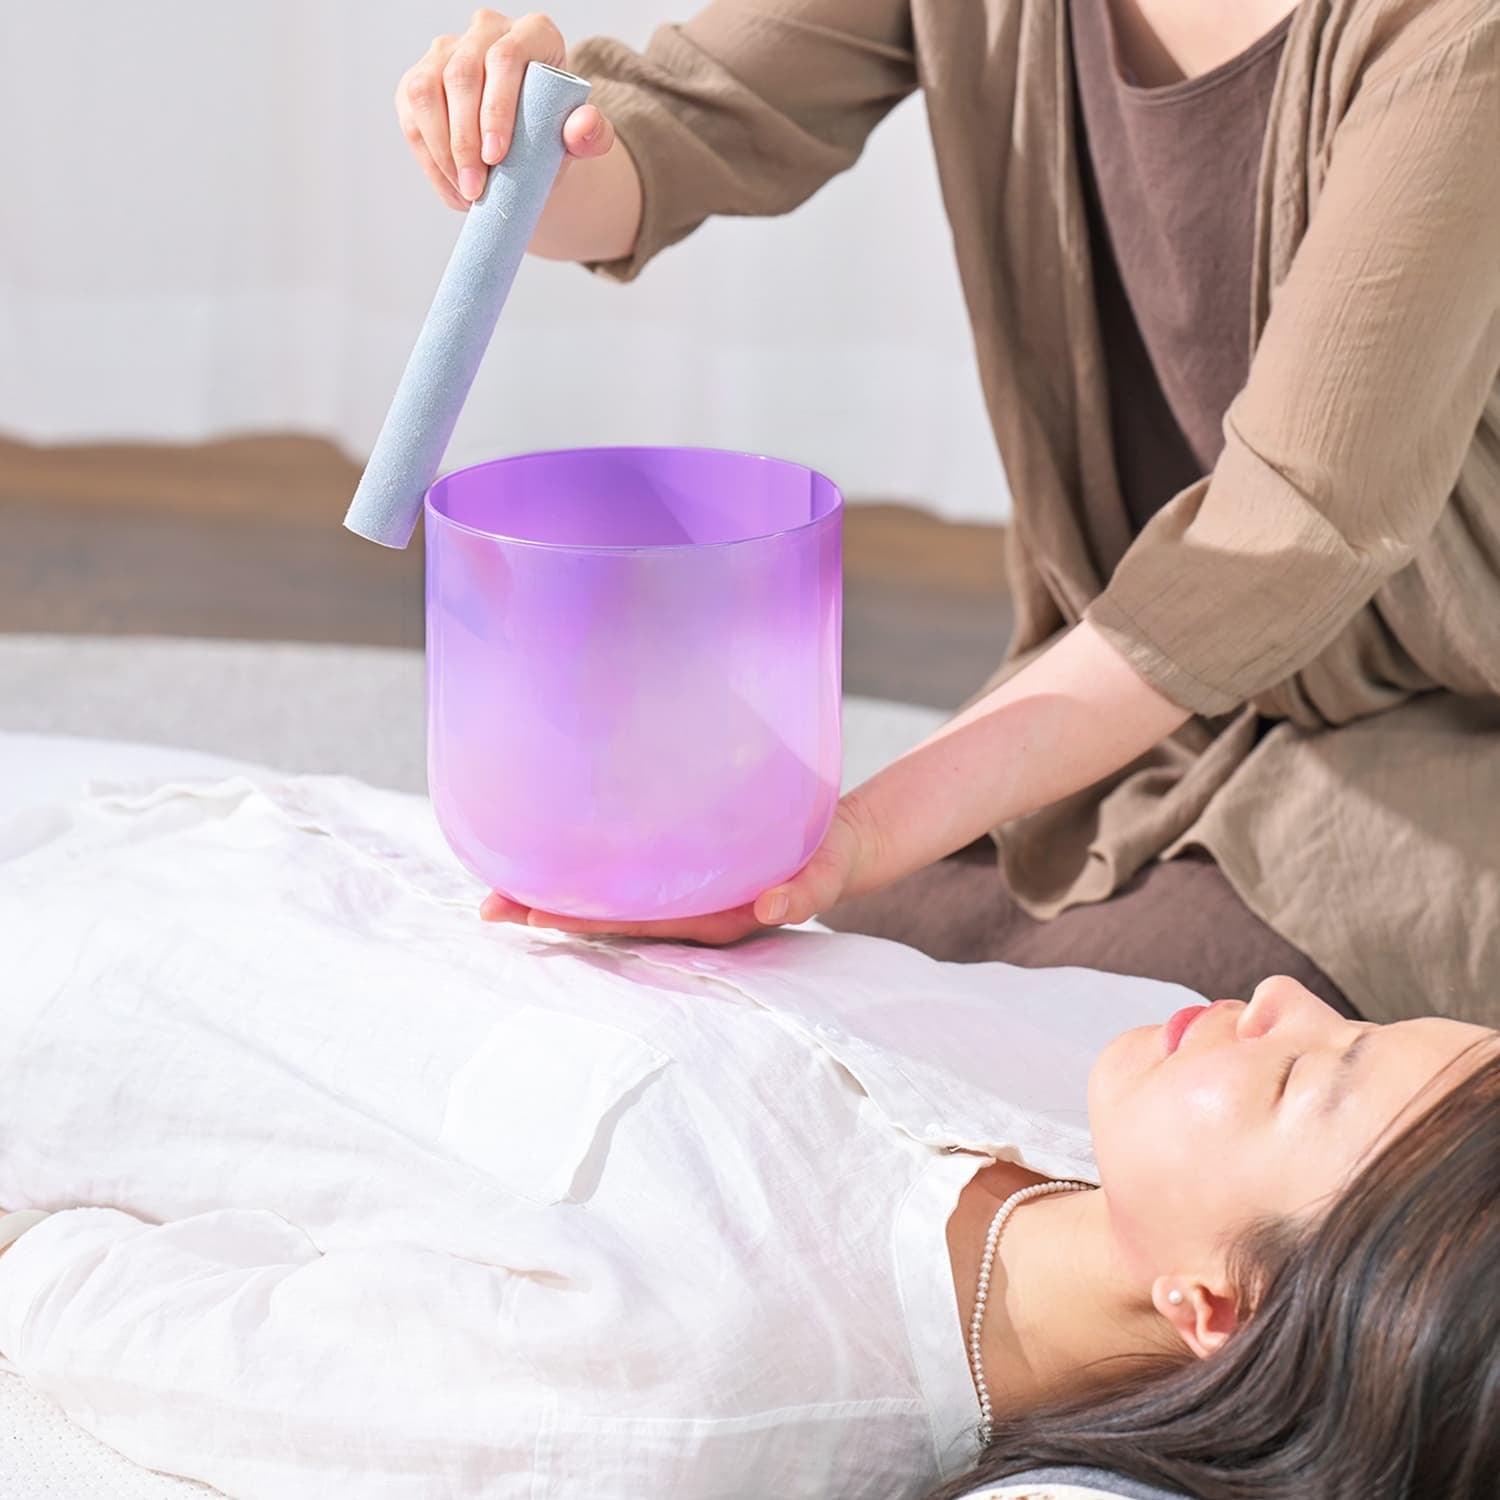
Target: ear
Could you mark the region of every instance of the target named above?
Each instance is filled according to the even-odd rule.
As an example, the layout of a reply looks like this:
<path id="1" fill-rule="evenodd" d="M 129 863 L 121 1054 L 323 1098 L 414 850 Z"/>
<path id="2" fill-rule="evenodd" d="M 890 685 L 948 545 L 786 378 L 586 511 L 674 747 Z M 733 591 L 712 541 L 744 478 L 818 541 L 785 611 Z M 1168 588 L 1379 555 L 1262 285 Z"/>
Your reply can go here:
<path id="1" fill-rule="evenodd" d="M 1237 1326 L 1237 1300 L 1226 1285 L 1208 1283 L 1183 1274 L 1157 1277 L 1152 1287 L 1152 1302 L 1158 1312 L 1197 1358 L 1204 1358 L 1218 1350 Z"/>

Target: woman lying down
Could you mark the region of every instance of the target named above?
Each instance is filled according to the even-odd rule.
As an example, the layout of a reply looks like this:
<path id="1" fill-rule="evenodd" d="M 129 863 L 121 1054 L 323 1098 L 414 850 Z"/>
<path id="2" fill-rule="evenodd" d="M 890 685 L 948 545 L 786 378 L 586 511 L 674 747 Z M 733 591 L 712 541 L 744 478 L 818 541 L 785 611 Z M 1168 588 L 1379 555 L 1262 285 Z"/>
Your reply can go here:
<path id="1" fill-rule="evenodd" d="M 789 933 L 728 951 L 612 946 L 481 925 L 419 802 L 334 780 L 170 785 L 21 815 L 0 826 L 0 923 L 8 953 L 0 1079 L 0 1206 L 44 1211 L 0 1254 L 0 1352 L 86 1428 L 143 1465 L 204 1480 L 241 1499 L 901 1497 L 959 1493 L 1043 1463 L 1097 1463 L 1199 1496 L 1491 1497 L 1500 1459 L 1500 1065 L 1493 1033 L 1441 1019 L 1374 1027 L 1345 1021 L 1288 980 L 1203 1009 L 1171 986 L 1080 971 L 946 966 L 874 939 Z"/>

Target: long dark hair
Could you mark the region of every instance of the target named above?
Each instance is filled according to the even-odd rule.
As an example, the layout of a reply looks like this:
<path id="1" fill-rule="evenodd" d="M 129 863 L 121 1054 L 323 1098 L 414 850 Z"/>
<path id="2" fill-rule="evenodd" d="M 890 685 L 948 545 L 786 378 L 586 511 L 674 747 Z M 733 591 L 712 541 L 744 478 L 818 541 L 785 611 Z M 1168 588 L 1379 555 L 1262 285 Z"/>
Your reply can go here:
<path id="1" fill-rule="evenodd" d="M 1241 1240 L 1233 1266 L 1247 1318 L 1211 1358 L 1136 1363 L 1089 1394 L 1009 1418 L 997 1413 L 992 1441 L 975 1470 L 931 1498 L 950 1500 L 1028 1470 L 1058 1465 L 1092 1466 L 1207 1500 L 1493 1500 L 1500 1494 L 1500 1055 L 1484 1062 L 1366 1163 L 1325 1214 L 1304 1224 L 1260 1224 Z"/>

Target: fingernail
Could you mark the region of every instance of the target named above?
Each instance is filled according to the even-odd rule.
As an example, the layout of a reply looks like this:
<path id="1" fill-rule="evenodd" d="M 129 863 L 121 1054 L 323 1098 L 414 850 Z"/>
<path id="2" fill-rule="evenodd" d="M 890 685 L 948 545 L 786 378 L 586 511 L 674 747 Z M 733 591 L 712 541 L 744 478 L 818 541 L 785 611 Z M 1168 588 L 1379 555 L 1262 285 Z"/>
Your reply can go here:
<path id="1" fill-rule="evenodd" d="M 594 124 L 584 135 L 581 140 L 585 143 L 592 143 L 600 137 L 603 129 L 603 121 L 601 117 Z"/>
<path id="2" fill-rule="evenodd" d="M 482 141 L 482 156 L 487 163 L 494 164 L 498 162 L 503 153 L 503 140 L 499 132 L 489 132 L 484 135 Z"/>
<path id="3" fill-rule="evenodd" d="M 478 198 L 484 187 L 485 175 L 483 171 L 475 168 L 462 168 L 459 173 L 459 188 L 462 196 L 472 201 Z"/>
<path id="4" fill-rule="evenodd" d="M 785 893 L 779 892 L 770 897 L 767 907 L 768 921 L 773 924 L 785 920 L 789 910 L 789 899 Z"/>

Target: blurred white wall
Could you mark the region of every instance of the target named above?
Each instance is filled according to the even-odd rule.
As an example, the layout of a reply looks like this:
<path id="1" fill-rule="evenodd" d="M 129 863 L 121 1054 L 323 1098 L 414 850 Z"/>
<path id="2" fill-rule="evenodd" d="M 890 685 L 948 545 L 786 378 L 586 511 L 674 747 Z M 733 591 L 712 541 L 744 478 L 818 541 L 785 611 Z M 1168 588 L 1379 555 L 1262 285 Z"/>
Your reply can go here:
<path id="1" fill-rule="evenodd" d="M 371 443 L 458 226 L 413 166 L 390 107 L 396 79 L 436 32 L 463 29 L 469 0 L 267 0 L 230 5 L 193 0 L 5 0 L 0 26 L 0 429 L 36 441 L 195 439 L 237 432 L 292 429 L 331 436 L 357 459 Z M 711 223 L 623 289 L 564 265 L 527 263 L 448 454 L 448 467 L 522 449 L 604 442 L 690 442 L 763 451 L 819 465 L 854 495 L 914 500 L 951 517 L 1002 520 L 1009 505 L 978 387 L 920 102 L 913 99 L 877 132 L 859 165 L 786 220 Z M 571 40 L 604 30 L 641 45 L 671 0 L 556 0 L 551 11 Z"/>

